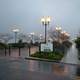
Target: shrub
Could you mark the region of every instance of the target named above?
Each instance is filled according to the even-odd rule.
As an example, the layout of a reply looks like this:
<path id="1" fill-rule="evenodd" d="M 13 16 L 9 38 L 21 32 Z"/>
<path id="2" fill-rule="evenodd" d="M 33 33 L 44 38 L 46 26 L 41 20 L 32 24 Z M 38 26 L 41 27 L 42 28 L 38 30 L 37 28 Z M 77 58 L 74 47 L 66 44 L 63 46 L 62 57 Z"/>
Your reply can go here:
<path id="1" fill-rule="evenodd" d="M 21 48 L 25 47 L 25 44 L 21 43 L 11 43 L 11 45 L 10 43 L 11 47 L 16 48 Z"/>
<path id="2" fill-rule="evenodd" d="M 1 43 L 0 41 L 0 49 L 7 48 L 8 48 L 8 45 L 4 43 Z"/>
<path id="3" fill-rule="evenodd" d="M 37 52 L 29 56 L 34 57 L 41 58 L 53 60 L 61 60 L 64 55 L 63 53 L 55 52 Z"/>
<path id="4" fill-rule="evenodd" d="M 79 50 L 80 48 L 80 37 L 77 37 L 76 41 L 75 39 L 76 46 Z"/>

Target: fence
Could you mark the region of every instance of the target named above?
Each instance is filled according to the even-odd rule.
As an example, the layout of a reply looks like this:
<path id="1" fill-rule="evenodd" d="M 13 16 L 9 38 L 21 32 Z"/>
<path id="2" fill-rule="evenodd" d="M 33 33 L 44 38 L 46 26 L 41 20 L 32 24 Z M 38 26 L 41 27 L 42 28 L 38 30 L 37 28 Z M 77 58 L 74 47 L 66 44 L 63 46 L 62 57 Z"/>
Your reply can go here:
<path id="1" fill-rule="evenodd" d="M 5 47 L 5 48 L 0 49 L 0 56 L 6 56 L 19 57 L 19 56 L 22 57 L 30 56 L 30 55 L 35 53 L 35 52 L 39 50 L 39 47 L 37 46 L 30 46 L 22 48 L 21 47 L 13 48 L 12 46 L 8 46 L 8 48 Z"/>

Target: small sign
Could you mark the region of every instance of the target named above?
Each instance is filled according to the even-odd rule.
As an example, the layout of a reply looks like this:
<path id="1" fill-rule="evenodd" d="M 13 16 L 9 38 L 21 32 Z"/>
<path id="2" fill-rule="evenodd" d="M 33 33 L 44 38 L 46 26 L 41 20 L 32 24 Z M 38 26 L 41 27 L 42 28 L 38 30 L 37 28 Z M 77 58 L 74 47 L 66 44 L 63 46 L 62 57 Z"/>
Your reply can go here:
<path id="1" fill-rule="evenodd" d="M 48 52 L 53 51 L 53 44 L 50 42 L 46 42 L 48 43 L 41 43 L 41 51 Z"/>

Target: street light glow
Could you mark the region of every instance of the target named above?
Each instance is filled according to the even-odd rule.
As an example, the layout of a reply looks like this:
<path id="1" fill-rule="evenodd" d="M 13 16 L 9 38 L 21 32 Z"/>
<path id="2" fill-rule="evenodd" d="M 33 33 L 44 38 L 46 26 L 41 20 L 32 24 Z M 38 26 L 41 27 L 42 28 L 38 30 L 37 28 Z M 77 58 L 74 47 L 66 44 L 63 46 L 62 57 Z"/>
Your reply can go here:
<path id="1" fill-rule="evenodd" d="M 42 23 L 46 22 L 45 21 L 45 17 L 42 17 L 41 20 Z"/>
<path id="2" fill-rule="evenodd" d="M 14 29 L 11 31 L 15 32 L 19 32 L 19 29 Z"/>
<path id="3" fill-rule="evenodd" d="M 46 19 L 47 22 L 50 22 L 51 20 L 50 16 L 49 15 Z"/>
<path id="4" fill-rule="evenodd" d="M 41 20 L 41 21 L 43 24 L 43 25 L 47 24 L 46 25 L 50 23 L 51 19 L 50 16 L 44 16 L 46 17 L 42 17 Z"/>
<path id="5" fill-rule="evenodd" d="M 15 28 L 12 30 L 15 34 L 15 44 L 17 40 L 17 35 L 20 30 L 17 28 Z"/>
<path id="6" fill-rule="evenodd" d="M 64 34 L 69 37 L 71 35 L 68 33 Z"/>
<path id="7" fill-rule="evenodd" d="M 61 34 L 65 34 L 66 32 L 67 31 L 62 31 Z"/>
<path id="8" fill-rule="evenodd" d="M 56 27 L 57 32 L 58 31 L 61 31 L 62 28 L 60 27 Z"/>
<path id="9" fill-rule="evenodd" d="M 34 35 L 36 33 L 33 32 L 31 33 L 30 34 L 30 35 Z"/>
<path id="10" fill-rule="evenodd" d="M 62 34 L 69 37 L 71 35 L 65 31 L 62 31 L 61 34 Z"/>

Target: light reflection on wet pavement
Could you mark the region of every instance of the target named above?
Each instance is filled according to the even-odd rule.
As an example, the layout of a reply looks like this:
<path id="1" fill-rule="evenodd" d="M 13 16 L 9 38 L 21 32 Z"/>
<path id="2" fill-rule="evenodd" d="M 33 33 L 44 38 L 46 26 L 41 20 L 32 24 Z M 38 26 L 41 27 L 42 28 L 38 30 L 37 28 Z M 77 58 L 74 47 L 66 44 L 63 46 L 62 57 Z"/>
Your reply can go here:
<path id="1" fill-rule="evenodd" d="M 49 80 L 76 80 L 75 77 L 76 77 L 77 67 L 79 68 L 80 66 L 68 64 L 59 63 L 49 62 L 40 61 L 30 60 L 26 60 L 20 57 L 19 58 L 5 57 L 0 57 L 0 80 L 46 80 L 44 79 Z"/>
<path id="2" fill-rule="evenodd" d="M 76 49 L 76 45 L 75 42 L 72 46 L 67 52 L 63 58 L 61 62 L 73 64 L 80 64 L 78 58 L 78 50 Z"/>
<path id="3" fill-rule="evenodd" d="M 30 54 L 28 54 L 28 50 L 27 48 L 21 49 L 21 55 L 19 58 L 19 54 L 18 49 L 12 50 L 10 58 L 9 55 L 7 54 L 6 58 L 3 53 L 5 52 L 1 51 L 3 52 L 0 51 L 0 80 L 80 80 L 80 78 L 79 77 L 80 77 L 80 65 L 77 65 L 78 63 L 78 58 L 77 58 L 78 56 L 77 51 L 75 47 L 75 45 L 73 45 L 70 50 L 61 62 L 65 62 L 63 63 L 46 62 L 42 61 L 28 60 L 23 59 Z M 32 52 L 35 51 L 37 50 L 35 49 L 39 50 L 35 47 L 31 49 Z M 66 63 L 71 63 L 69 64 L 64 64 Z M 79 78 L 79 79 L 76 79 L 76 77 L 77 77 Z M 75 63 L 76 65 L 74 65 Z M 79 73 L 77 74 L 75 73 Z M 77 75 L 79 75 L 79 76 L 77 76 Z"/>

